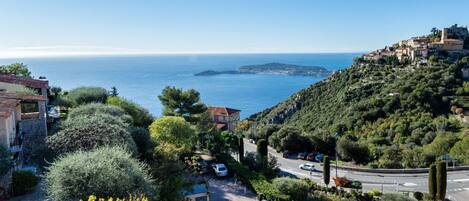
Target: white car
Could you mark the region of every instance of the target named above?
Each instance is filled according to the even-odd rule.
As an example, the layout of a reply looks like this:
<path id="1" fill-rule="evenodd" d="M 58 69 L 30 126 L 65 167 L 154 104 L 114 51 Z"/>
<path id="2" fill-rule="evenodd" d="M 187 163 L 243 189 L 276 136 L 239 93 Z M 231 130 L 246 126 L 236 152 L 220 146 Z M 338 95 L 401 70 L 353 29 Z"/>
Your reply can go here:
<path id="1" fill-rule="evenodd" d="M 314 164 L 308 163 L 303 163 L 305 164 L 301 164 L 299 167 L 299 168 L 304 170 L 313 171 L 314 169 Z"/>
<path id="2" fill-rule="evenodd" d="M 216 176 L 221 177 L 223 177 L 228 175 L 228 170 L 225 165 L 221 163 L 216 163 L 218 164 L 213 164 L 212 167 L 213 171 L 215 172 Z"/>

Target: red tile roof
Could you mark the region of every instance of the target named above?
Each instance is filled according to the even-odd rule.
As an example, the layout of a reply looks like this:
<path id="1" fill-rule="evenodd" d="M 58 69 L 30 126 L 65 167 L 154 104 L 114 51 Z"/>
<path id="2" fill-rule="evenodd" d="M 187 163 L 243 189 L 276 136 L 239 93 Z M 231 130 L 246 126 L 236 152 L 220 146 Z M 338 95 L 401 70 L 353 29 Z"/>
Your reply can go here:
<path id="1" fill-rule="evenodd" d="M 240 112 L 242 110 L 232 109 L 234 108 L 222 107 L 209 107 L 208 110 L 210 112 L 214 115 L 229 115 Z"/>
<path id="2" fill-rule="evenodd" d="M 48 81 L 44 80 L 39 80 L 26 77 L 16 76 L 14 75 L 0 74 L 0 82 L 22 85 L 27 87 L 36 88 L 48 88 Z"/>
<path id="3" fill-rule="evenodd" d="M 223 129 L 222 128 L 226 127 L 226 124 L 224 124 L 218 123 L 217 125 L 216 123 L 216 127 L 219 129 Z"/>

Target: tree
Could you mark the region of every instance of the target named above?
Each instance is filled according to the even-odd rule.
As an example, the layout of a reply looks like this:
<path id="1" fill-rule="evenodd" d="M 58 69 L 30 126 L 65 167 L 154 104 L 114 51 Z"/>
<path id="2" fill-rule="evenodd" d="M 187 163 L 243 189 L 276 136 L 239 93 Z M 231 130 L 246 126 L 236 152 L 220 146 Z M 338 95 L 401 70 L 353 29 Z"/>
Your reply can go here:
<path id="1" fill-rule="evenodd" d="M 271 135 L 269 139 L 270 144 L 277 150 L 281 151 L 286 150 L 294 152 L 302 151 L 306 151 L 310 149 L 311 144 L 310 140 L 303 135 L 301 130 L 295 127 L 290 126 L 286 126 L 284 127 L 283 127 L 279 130 Z M 272 126 L 265 130 L 273 130 Z"/>
<path id="2" fill-rule="evenodd" d="M 76 106 L 89 103 L 105 103 L 108 96 L 107 90 L 103 88 L 99 87 L 79 87 L 69 91 L 65 98 L 71 102 L 73 106 L 77 107 Z"/>
<path id="3" fill-rule="evenodd" d="M 195 144 L 196 137 L 194 131 L 191 127 L 189 123 L 185 121 L 182 117 L 163 117 L 154 121 L 149 127 L 150 131 L 150 135 L 153 142 L 156 146 L 157 153 L 170 158 L 176 159 L 182 154 L 190 152 Z"/>
<path id="4" fill-rule="evenodd" d="M 105 145 L 118 146 L 116 145 L 122 146 L 132 153 L 137 154 L 137 149 L 135 143 L 127 129 L 128 129 L 127 125 L 123 123 L 121 119 L 105 114 L 98 114 L 91 116 L 86 116 L 76 117 L 72 119 L 68 119 L 63 123 L 62 128 L 58 133 L 48 137 L 47 140 L 47 147 L 56 154 L 60 154 L 72 152 L 79 150 L 91 150 Z"/>
<path id="5" fill-rule="evenodd" d="M 85 200 L 90 195 L 94 195 L 100 197 L 126 197 L 130 195 L 139 195 L 144 194 L 152 200 L 158 200 L 157 188 L 153 184 L 153 180 L 149 175 L 146 166 L 133 157 L 123 149 L 118 147 L 103 147 L 90 151 L 79 151 L 62 156 L 48 167 L 45 177 L 45 189 L 48 197 L 52 200 Z"/>
<path id="6" fill-rule="evenodd" d="M 243 137 L 240 137 L 238 141 L 238 150 L 239 160 L 242 164 L 244 160 L 244 144 Z"/>
<path id="7" fill-rule="evenodd" d="M 114 86 L 112 88 L 111 86 L 111 91 L 109 93 L 110 98 L 111 97 L 115 97 L 119 95 L 117 88 Z"/>
<path id="8" fill-rule="evenodd" d="M 257 146 L 257 153 L 262 156 L 265 157 L 267 157 L 268 153 L 268 144 L 266 140 L 262 139 L 260 139 L 259 141 L 258 139 Z"/>
<path id="9" fill-rule="evenodd" d="M 326 185 L 327 187 L 330 181 L 330 160 L 328 156 L 324 156 L 323 161 L 323 179 L 325 180 L 323 180 Z"/>
<path id="10" fill-rule="evenodd" d="M 154 118 L 150 113 L 148 110 L 137 104 L 129 100 L 116 96 L 112 96 L 107 99 L 107 104 L 117 106 L 123 109 L 126 113 L 132 117 L 134 126 L 146 128 L 153 122 Z"/>
<path id="11" fill-rule="evenodd" d="M 469 164 L 469 136 L 465 136 L 463 139 L 456 143 L 455 144 L 451 149 L 450 153 L 452 157 L 459 159 L 461 161 L 466 164 Z"/>
<path id="12" fill-rule="evenodd" d="M 179 116 L 184 118 L 188 122 L 192 123 L 197 122 L 198 118 L 197 115 L 201 114 L 207 110 L 207 107 L 200 100 L 200 94 L 195 89 L 191 89 L 184 91 L 181 89 L 174 87 L 170 87 L 168 86 L 163 89 L 162 94 L 158 96 L 159 99 L 164 107 L 163 115 L 168 116 Z"/>
<path id="13" fill-rule="evenodd" d="M 446 163 L 444 162 L 438 162 L 436 168 L 436 198 L 439 200 L 445 200 L 447 183 L 447 176 Z"/>
<path id="14" fill-rule="evenodd" d="M 18 76 L 27 77 L 31 77 L 31 73 L 26 65 L 22 63 L 12 63 L 14 64 L 4 65 L 0 65 L 0 74 L 10 74 Z"/>
<path id="15" fill-rule="evenodd" d="M 128 130 L 136 144 L 140 158 L 142 159 L 146 159 L 148 160 L 152 158 L 153 149 L 154 147 L 150 137 L 149 131 L 147 129 L 139 127 L 130 127 Z"/>
<path id="16" fill-rule="evenodd" d="M 437 185 L 436 176 L 436 166 L 437 165 L 434 164 L 430 165 L 429 169 L 428 184 L 429 194 L 432 199 L 435 199 L 436 197 L 437 188 L 436 183 Z"/>

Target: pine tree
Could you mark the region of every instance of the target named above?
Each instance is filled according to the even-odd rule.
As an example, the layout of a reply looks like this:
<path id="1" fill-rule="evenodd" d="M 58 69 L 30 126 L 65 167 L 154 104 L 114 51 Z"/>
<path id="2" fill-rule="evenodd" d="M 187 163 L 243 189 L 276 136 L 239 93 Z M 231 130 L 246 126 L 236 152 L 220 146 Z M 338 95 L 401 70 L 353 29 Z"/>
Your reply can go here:
<path id="1" fill-rule="evenodd" d="M 436 185 L 436 167 L 433 163 L 429 168 L 428 185 L 429 193 L 432 199 L 435 199 L 436 195 L 436 190 L 437 192 Z"/>
<path id="2" fill-rule="evenodd" d="M 440 162 L 437 164 L 436 171 L 436 184 L 437 182 L 436 189 L 436 198 L 439 200 L 443 200 L 445 199 L 447 183 L 447 176 L 446 163 L 444 162 Z"/>
<path id="3" fill-rule="evenodd" d="M 330 160 L 328 156 L 325 156 L 323 160 L 323 175 L 324 183 L 325 183 L 327 187 L 330 181 Z"/>

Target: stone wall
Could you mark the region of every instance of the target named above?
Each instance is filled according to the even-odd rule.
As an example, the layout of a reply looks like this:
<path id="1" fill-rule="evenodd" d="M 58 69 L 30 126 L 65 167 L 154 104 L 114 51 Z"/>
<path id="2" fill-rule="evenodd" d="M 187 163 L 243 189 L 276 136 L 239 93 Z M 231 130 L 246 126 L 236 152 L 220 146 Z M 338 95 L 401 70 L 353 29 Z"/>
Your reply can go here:
<path id="1" fill-rule="evenodd" d="M 45 140 L 47 136 L 47 129 L 45 119 L 39 118 L 40 119 L 35 119 L 23 120 L 19 122 L 19 132 L 23 134 L 24 139 L 22 145 L 23 145 L 23 149 L 24 163 L 27 164 L 30 160 L 31 159 L 33 150 L 36 148 L 40 147 L 45 144 Z"/>

